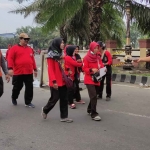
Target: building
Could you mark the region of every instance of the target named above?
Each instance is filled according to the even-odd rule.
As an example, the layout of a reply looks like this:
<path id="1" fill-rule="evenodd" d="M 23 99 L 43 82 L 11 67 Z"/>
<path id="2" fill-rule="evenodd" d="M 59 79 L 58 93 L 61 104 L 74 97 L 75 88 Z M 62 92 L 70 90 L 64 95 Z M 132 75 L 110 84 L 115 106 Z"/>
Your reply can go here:
<path id="1" fill-rule="evenodd" d="M 15 37 L 15 33 L 2 33 L 4 34 L 0 34 L 0 37 L 5 38 L 14 38 Z"/>

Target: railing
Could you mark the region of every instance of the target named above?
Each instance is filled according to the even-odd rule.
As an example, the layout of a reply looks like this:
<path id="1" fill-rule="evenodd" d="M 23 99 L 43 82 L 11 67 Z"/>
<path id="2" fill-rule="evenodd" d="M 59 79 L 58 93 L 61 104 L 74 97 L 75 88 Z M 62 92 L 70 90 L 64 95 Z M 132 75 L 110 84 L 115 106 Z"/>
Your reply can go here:
<path id="1" fill-rule="evenodd" d="M 113 55 L 112 53 L 113 57 L 125 57 L 125 49 L 119 49 L 115 48 L 117 49 L 112 49 L 113 51 Z M 132 57 L 140 57 L 140 49 L 132 49 L 132 54 L 131 52 Z"/>

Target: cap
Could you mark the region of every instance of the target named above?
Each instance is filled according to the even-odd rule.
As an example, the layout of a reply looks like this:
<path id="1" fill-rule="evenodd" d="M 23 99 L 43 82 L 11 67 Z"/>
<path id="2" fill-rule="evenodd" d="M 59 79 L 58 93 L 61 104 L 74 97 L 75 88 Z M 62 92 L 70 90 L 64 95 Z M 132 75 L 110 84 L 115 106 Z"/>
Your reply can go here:
<path id="1" fill-rule="evenodd" d="M 106 47 L 105 43 L 104 43 L 101 41 L 96 42 L 98 43 L 100 47 L 104 50 Z"/>
<path id="2" fill-rule="evenodd" d="M 19 38 L 29 38 L 29 36 L 25 33 L 21 33 L 19 36 Z"/>
<path id="3" fill-rule="evenodd" d="M 98 43 L 100 47 L 103 47 L 103 42 L 101 41 L 96 42 Z"/>

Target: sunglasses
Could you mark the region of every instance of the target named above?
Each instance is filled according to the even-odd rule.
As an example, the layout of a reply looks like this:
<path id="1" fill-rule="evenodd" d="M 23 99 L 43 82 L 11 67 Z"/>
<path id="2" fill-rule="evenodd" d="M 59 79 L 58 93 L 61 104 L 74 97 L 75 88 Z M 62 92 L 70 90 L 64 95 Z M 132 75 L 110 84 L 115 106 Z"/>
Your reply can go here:
<path id="1" fill-rule="evenodd" d="M 31 39 L 29 38 L 21 38 L 19 39 L 24 39 L 25 41 L 29 41 Z"/>

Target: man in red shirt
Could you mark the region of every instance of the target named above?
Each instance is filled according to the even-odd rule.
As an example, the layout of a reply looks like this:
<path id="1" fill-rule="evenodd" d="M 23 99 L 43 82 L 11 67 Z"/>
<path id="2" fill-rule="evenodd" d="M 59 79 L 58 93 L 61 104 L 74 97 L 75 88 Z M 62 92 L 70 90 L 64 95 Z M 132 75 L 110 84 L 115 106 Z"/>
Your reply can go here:
<path id="1" fill-rule="evenodd" d="M 29 36 L 25 33 L 21 33 L 19 36 L 20 42 L 19 44 L 13 46 L 10 51 L 8 57 L 8 63 L 9 75 L 13 77 L 12 82 L 13 86 L 12 95 L 12 101 L 13 105 L 17 105 L 17 100 L 21 90 L 23 86 L 24 83 L 25 85 L 25 97 L 24 95 L 25 101 L 25 106 L 34 108 L 35 107 L 31 102 L 33 98 L 33 70 L 35 78 L 37 75 L 37 70 L 35 61 L 32 48 L 28 46 L 28 41 L 30 40 Z"/>

